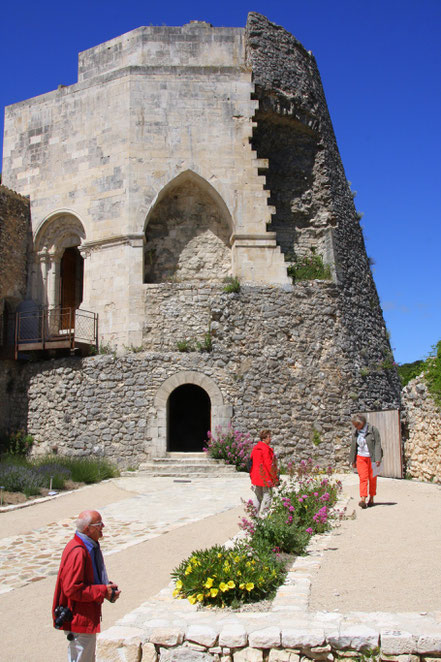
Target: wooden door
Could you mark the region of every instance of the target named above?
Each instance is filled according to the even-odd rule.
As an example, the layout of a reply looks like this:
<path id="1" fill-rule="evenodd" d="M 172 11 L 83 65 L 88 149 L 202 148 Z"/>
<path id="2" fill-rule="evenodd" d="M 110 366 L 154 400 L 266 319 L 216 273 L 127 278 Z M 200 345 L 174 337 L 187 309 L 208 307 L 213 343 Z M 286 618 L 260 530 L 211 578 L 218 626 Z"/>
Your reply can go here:
<path id="1" fill-rule="evenodd" d="M 403 478 L 403 464 L 400 417 L 399 410 L 386 410 L 388 411 L 366 412 L 365 414 L 367 421 L 379 430 L 384 454 L 383 461 L 383 470 L 380 474 L 385 477 L 396 478 Z"/>

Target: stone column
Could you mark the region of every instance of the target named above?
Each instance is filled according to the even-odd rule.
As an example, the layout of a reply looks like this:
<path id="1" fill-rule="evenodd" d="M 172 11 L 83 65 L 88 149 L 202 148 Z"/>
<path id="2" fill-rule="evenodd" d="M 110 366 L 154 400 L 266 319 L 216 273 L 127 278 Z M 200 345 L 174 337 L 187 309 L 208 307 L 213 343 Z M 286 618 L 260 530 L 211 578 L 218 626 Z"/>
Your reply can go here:
<path id="1" fill-rule="evenodd" d="M 60 266 L 62 254 L 60 251 L 54 251 L 49 254 L 50 260 L 50 266 L 47 279 L 47 303 L 50 308 L 57 308 L 60 304 Z"/>

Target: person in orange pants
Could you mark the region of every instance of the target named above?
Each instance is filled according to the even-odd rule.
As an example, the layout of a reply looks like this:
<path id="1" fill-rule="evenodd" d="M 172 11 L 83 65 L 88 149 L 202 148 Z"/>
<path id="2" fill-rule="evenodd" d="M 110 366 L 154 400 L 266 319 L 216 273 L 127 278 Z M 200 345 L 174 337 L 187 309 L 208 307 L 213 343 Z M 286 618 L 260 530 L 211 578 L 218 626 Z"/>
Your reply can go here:
<path id="1" fill-rule="evenodd" d="M 361 508 L 370 507 L 374 505 L 374 498 L 376 494 L 377 482 L 377 477 L 373 475 L 373 463 L 379 468 L 383 454 L 380 434 L 378 429 L 368 423 L 365 416 L 361 414 L 357 414 L 352 419 L 352 423 L 355 428 L 351 443 L 350 458 L 350 462 L 357 470 L 360 482 L 359 486 L 361 499 L 359 503 Z M 369 499 L 366 503 L 366 501 L 369 493 Z"/>

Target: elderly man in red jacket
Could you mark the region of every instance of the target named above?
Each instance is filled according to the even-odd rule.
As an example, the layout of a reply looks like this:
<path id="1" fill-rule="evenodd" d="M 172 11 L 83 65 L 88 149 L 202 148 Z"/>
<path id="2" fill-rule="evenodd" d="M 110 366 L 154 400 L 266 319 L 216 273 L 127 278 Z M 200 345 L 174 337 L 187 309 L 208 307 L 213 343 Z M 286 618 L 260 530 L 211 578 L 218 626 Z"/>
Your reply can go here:
<path id="1" fill-rule="evenodd" d="M 104 599 L 114 602 L 121 595 L 117 585 L 109 581 L 98 540 L 103 536 L 104 524 L 100 514 L 92 509 L 80 513 L 76 524 L 77 529 L 73 538 L 64 549 L 56 582 L 53 605 L 53 614 L 54 626 L 67 632 L 68 644 L 68 662 L 95 662 L 96 633 L 100 631 L 101 606 Z"/>
<path id="2" fill-rule="evenodd" d="M 271 432 L 268 430 L 264 430 L 259 434 L 260 440 L 254 447 L 251 454 L 251 466 L 250 475 L 253 491 L 255 495 L 254 503 L 257 513 L 260 517 L 265 517 L 271 505 L 272 497 L 272 487 L 278 484 L 278 474 L 276 457 L 273 450 L 270 446 L 271 438 Z"/>

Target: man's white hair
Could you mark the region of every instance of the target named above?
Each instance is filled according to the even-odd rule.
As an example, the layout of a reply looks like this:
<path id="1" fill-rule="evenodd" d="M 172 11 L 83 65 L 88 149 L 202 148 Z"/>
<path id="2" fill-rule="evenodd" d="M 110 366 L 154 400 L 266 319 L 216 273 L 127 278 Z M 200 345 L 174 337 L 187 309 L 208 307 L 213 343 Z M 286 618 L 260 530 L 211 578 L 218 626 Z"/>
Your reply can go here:
<path id="1" fill-rule="evenodd" d="M 79 532 L 83 532 L 85 528 L 89 526 L 93 518 L 91 511 L 84 513 L 82 517 L 79 517 L 76 521 L 76 528 Z"/>

